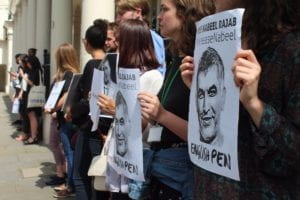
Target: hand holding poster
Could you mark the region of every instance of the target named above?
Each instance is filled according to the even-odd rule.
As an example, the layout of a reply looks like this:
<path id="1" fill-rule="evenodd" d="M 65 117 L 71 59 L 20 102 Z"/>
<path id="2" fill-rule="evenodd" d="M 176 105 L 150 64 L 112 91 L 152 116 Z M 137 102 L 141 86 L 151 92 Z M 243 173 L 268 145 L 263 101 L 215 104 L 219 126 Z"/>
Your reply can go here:
<path id="1" fill-rule="evenodd" d="M 104 75 L 103 71 L 97 70 L 99 69 L 94 69 L 92 82 L 91 91 L 91 95 L 89 103 L 91 118 L 93 125 L 91 131 L 95 131 L 97 129 L 99 120 L 100 110 L 97 104 L 98 99 L 98 95 L 103 92 L 103 79 Z"/>
<path id="2" fill-rule="evenodd" d="M 114 99 L 116 87 L 116 72 L 118 61 L 118 54 L 116 53 L 108 53 L 102 61 L 99 67 L 98 66 L 99 70 L 103 71 L 104 75 L 103 81 L 103 94 Z M 107 117 L 111 118 L 114 116 L 108 115 L 105 113 L 101 113 L 101 117 Z"/>
<path id="3" fill-rule="evenodd" d="M 60 82 L 55 82 L 55 83 L 51 90 L 50 94 L 44 107 L 46 109 L 52 109 L 54 108 L 61 93 L 64 85 L 65 83 L 65 81 L 58 81 Z"/>
<path id="4" fill-rule="evenodd" d="M 189 150 L 190 157 L 193 163 L 202 168 L 217 174 L 237 180 L 240 180 L 239 176 L 237 147 L 239 103 L 239 88 L 235 86 L 233 75 L 231 71 L 236 53 L 241 47 L 241 33 L 242 17 L 244 12 L 243 8 L 219 13 L 206 17 L 197 23 L 197 29 L 196 42 L 194 56 L 195 71 L 191 88 L 190 99 L 188 136 Z"/>
<path id="5" fill-rule="evenodd" d="M 108 162 L 117 173 L 124 175 L 129 178 L 135 180 L 144 181 L 143 168 L 143 161 L 142 138 L 141 117 L 141 113 L 139 101 L 137 99 L 137 95 L 139 91 L 139 78 L 140 74 L 139 69 L 129 69 L 119 68 L 118 81 L 117 80 L 118 86 L 116 94 L 116 112 L 115 116 L 113 133 L 109 150 Z"/>

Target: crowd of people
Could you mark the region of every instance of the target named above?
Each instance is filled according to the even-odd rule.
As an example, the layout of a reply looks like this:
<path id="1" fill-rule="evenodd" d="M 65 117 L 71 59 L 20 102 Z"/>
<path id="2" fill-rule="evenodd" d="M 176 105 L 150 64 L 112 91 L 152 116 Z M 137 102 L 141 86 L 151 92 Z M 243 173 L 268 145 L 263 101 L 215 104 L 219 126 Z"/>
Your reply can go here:
<path id="1" fill-rule="evenodd" d="M 22 133 L 15 139 L 19 141 L 24 141 L 25 145 L 39 143 L 39 121 L 42 111 L 51 115 L 50 148 L 55 158 L 56 173 L 47 184 L 56 186 L 54 196 L 58 198 L 75 195 L 77 200 L 102 199 L 120 200 L 125 199 L 197 200 L 204 199 L 298 199 L 300 151 L 300 80 L 298 76 L 300 72 L 300 3 L 292 0 L 161 0 L 160 11 L 157 17 L 159 26 L 160 35 L 149 27 L 150 6 L 148 0 L 118 0 L 117 11 L 116 23 L 98 19 L 86 30 L 83 41 L 86 51 L 92 57 L 83 68 L 83 72 L 76 91 L 78 98 L 75 104 L 63 112 L 62 108 L 66 100 L 73 74 L 81 72 L 76 51 L 71 44 L 61 44 L 56 51 L 56 72 L 52 80 L 52 85 L 64 79 L 65 83 L 54 109 L 26 108 L 30 88 L 34 85 L 39 85 L 42 80 L 42 67 L 35 54 L 36 49 L 29 49 L 28 55 L 22 54 L 16 55 L 16 61 L 19 66 L 17 73 L 11 73 L 11 77 L 16 80 L 14 97 L 20 100 L 20 119 L 22 119 Z M 190 89 L 194 73 L 194 54 L 196 31 L 195 23 L 206 16 L 236 8 L 245 8 L 242 29 L 242 49 L 238 51 L 232 64 L 232 71 L 234 82 L 240 89 L 240 106 L 238 126 L 238 161 L 240 176 L 240 182 L 209 172 L 191 163 L 188 148 L 188 125 Z M 143 157 L 145 182 L 136 181 L 119 174 L 108 165 L 106 180 L 107 191 L 94 191 L 92 183 L 94 179 L 87 174 L 93 158 L 100 154 L 108 133 L 114 123 L 116 127 L 116 138 L 124 146 L 128 145 L 124 137 L 124 131 L 118 123 L 124 123 L 117 112 L 124 103 L 119 93 L 116 98 L 103 94 L 99 94 L 98 105 L 102 112 L 113 116 L 113 118 L 99 117 L 99 124 L 96 131 L 91 131 L 93 124 L 90 114 L 89 102 L 94 69 L 97 69 L 107 53 L 119 52 L 119 66 L 139 69 L 141 89 L 137 97 L 141 108 L 143 133 L 154 124 L 158 124 L 162 129 L 160 141 L 147 142 L 143 138 Z M 211 138 L 204 134 L 200 139 L 206 143 L 212 143 Z M 121 156 L 126 153 L 123 147 L 116 151 Z M 213 49 L 208 49 L 206 54 L 213 53 Z"/>

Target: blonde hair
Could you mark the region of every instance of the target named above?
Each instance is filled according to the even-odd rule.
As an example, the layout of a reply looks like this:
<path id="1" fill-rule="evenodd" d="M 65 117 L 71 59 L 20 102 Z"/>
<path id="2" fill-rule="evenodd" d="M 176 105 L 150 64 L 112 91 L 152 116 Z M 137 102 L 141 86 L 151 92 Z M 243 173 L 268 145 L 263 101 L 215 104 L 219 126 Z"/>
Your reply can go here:
<path id="1" fill-rule="evenodd" d="M 78 73 L 80 70 L 79 64 L 77 56 L 76 51 L 72 45 L 68 43 L 63 43 L 65 44 L 62 44 L 57 48 L 55 56 L 56 58 L 56 63 L 57 69 L 55 77 L 56 81 L 58 81 L 62 80 L 65 73 L 65 72 L 69 71 L 74 73 Z"/>

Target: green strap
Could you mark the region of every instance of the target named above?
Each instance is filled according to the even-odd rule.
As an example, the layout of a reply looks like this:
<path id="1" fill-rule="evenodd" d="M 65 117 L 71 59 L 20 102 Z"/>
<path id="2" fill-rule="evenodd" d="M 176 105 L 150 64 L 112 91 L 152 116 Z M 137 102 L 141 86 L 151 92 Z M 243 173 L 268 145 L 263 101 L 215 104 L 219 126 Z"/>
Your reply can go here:
<path id="1" fill-rule="evenodd" d="M 172 86 L 175 79 L 178 74 L 180 69 L 178 68 L 173 76 L 171 78 L 171 72 L 167 79 L 162 94 L 162 99 L 161 101 L 162 105 L 165 105 L 167 98 L 168 95 L 170 91 L 171 86 Z"/>

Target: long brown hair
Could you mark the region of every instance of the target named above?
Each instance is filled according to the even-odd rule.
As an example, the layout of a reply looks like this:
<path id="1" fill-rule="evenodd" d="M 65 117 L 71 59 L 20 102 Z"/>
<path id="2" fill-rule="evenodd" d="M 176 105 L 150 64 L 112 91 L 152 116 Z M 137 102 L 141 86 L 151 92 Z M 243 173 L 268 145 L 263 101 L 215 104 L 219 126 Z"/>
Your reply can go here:
<path id="1" fill-rule="evenodd" d="M 160 65 L 157 60 L 154 51 L 154 47 L 149 27 L 146 23 L 140 20 L 136 19 L 129 19 L 122 22 L 119 27 L 119 32 L 118 36 L 119 44 L 119 66 L 124 67 L 134 68 L 138 68 L 142 69 L 144 66 L 148 70 L 157 68 Z"/>
<path id="2" fill-rule="evenodd" d="M 172 0 L 176 8 L 176 13 L 179 18 L 183 22 L 180 31 L 180 41 L 171 41 L 169 46 L 172 53 L 177 54 L 180 52 L 186 55 L 193 55 L 196 33 L 196 29 L 195 22 L 201 19 L 206 16 L 213 14 L 215 12 L 215 8 L 214 4 L 212 0 Z"/>
<path id="3" fill-rule="evenodd" d="M 77 73 L 80 71 L 76 51 L 72 45 L 68 43 L 63 43 L 65 44 L 62 44 L 58 47 L 55 55 L 56 59 L 56 63 L 57 69 L 55 77 L 56 81 L 58 81 L 62 80 L 65 72 L 68 71 L 75 73 Z"/>
<path id="4" fill-rule="evenodd" d="M 299 28 L 299 16 L 300 6 L 298 0 L 240 0 L 243 5 L 246 9 L 244 17 L 243 26 L 243 39 L 248 48 L 253 49 L 257 53 L 259 53 L 267 48 L 271 45 L 281 40 L 284 35 L 289 32 Z"/>

